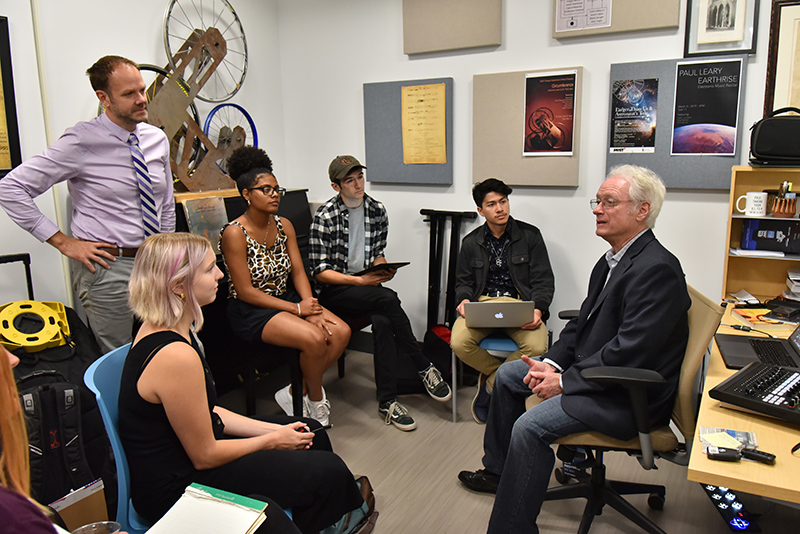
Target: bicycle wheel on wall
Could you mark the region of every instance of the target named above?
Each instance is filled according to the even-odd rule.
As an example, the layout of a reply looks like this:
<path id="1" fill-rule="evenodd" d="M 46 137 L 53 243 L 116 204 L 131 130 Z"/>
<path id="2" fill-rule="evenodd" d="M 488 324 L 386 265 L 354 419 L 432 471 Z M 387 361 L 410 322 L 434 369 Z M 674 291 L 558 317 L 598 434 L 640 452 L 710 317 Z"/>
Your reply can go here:
<path id="1" fill-rule="evenodd" d="M 213 108 L 207 117 L 203 129 L 204 133 L 217 148 L 223 148 L 233 143 L 236 127 L 240 126 L 244 131 L 246 144 L 258 147 L 258 142 L 256 126 L 252 118 L 246 110 L 239 105 L 231 103 L 224 103 Z M 223 171 L 227 172 L 226 162 L 218 161 L 217 163 Z"/>
<path id="2" fill-rule="evenodd" d="M 219 30 L 226 42 L 227 52 L 223 60 L 197 95 L 201 100 L 209 102 L 222 102 L 232 97 L 240 88 L 244 81 L 247 71 L 248 59 L 246 38 L 239 17 L 227 0 L 171 0 L 165 14 L 163 28 L 163 39 L 169 63 L 173 70 L 183 54 L 188 54 L 185 44 L 196 40 L 209 28 L 213 27 Z"/>

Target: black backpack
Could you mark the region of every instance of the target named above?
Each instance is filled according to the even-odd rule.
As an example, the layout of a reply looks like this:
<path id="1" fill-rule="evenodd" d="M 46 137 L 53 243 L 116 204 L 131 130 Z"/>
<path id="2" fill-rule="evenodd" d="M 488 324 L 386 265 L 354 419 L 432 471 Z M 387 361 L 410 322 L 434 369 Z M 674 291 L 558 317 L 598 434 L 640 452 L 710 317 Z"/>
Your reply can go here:
<path id="1" fill-rule="evenodd" d="M 107 508 L 112 516 L 116 509 L 117 493 L 116 471 L 112 452 L 95 396 L 84 384 L 83 375 L 87 367 L 101 355 L 93 335 L 74 310 L 67 306 L 66 313 L 71 335 L 67 344 L 28 354 L 22 349 L 13 351 L 22 360 L 14 370 L 21 402 L 28 424 L 32 495 L 39 503 L 48 504 L 99 478 L 103 478 Z"/>
<path id="2" fill-rule="evenodd" d="M 28 425 L 32 496 L 42 503 L 48 504 L 79 488 L 101 477 L 109 446 L 97 404 L 92 393 L 81 385 L 69 382 L 56 370 L 39 370 L 17 381 L 21 403 Z"/>

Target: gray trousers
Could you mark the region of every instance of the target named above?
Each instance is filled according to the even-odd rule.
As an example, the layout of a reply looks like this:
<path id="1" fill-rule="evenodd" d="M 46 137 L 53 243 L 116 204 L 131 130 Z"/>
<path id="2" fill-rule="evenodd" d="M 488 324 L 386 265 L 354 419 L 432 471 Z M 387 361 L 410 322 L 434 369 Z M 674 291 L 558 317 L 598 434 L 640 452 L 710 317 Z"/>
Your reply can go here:
<path id="1" fill-rule="evenodd" d="M 103 354 L 122 345 L 131 342 L 133 315 L 128 304 L 128 285 L 134 262 L 134 258 L 117 257 L 115 262 L 109 261 L 110 269 L 106 269 L 96 263 L 96 272 L 92 273 L 83 263 L 71 259 L 74 290 L 80 300 L 88 318 L 90 327 L 93 332 Z"/>

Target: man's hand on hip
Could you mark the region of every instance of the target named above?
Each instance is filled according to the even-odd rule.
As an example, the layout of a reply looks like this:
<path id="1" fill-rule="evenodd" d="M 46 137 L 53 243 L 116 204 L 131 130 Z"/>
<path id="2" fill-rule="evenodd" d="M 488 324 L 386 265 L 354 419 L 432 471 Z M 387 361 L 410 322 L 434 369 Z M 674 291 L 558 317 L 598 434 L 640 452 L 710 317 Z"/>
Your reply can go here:
<path id="1" fill-rule="evenodd" d="M 116 261 L 114 255 L 102 249 L 105 248 L 117 249 L 116 245 L 100 242 L 85 241 L 73 238 L 66 235 L 59 231 L 48 239 L 47 242 L 56 248 L 63 254 L 68 257 L 84 264 L 93 273 L 97 271 L 93 263 L 94 261 L 106 269 L 111 268 L 105 260 Z"/>

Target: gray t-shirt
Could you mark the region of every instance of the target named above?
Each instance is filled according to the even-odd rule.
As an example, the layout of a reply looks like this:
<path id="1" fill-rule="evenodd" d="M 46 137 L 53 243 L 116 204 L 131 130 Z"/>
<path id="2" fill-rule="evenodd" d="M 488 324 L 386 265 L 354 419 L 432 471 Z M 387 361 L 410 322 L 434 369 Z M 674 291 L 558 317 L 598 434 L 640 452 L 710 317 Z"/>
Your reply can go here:
<path id="1" fill-rule="evenodd" d="M 348 273 L 356 273 L 362 271 L 365 267 L 365 221 L 364 206 L 362 205 L 354 209 L 348 208 Z"/>

